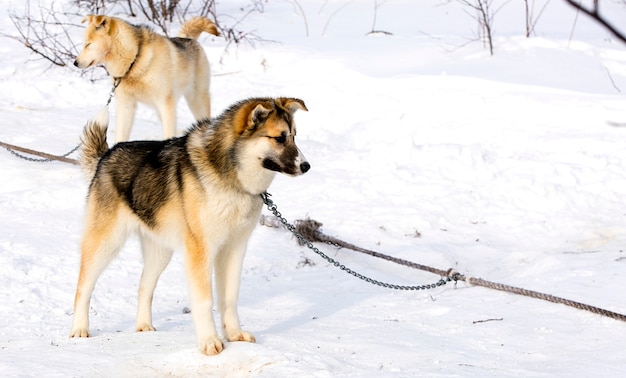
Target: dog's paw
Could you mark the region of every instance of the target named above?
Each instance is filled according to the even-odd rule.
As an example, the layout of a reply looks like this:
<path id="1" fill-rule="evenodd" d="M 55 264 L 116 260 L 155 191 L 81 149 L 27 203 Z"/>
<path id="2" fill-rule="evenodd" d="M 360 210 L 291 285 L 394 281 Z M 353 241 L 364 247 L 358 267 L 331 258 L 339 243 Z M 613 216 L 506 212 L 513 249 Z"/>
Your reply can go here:
<path id="1" fill-rule="evenodd" d="M 255 337 L 253 335 L 246 331 L 240 330 L 228 335 L 227 340 L 230 342 L 236 342 L 238 341 L 255 343 L 256 341 Z"/>
<path id="2" fill-rule="evenodd" d="M 81 338 L 85 337 L 86 338 L 91 337 L 87 328 L 74 328 L 76 329 L 72 329 L 70 333 L 70 338 L 72 338 L 76 337 Z"/>
<path id="3" fill-rule="evenodd" d="M 200 352 L 208 356 L 214 355 L 218 354 L 223 351 L 224 347 L 222 340 L 217 337 L 210 337 L 205 340 L 198 343 L 198 347 Z"/>
<path id="4" fill-rule="evenodd" d="M 156 331 L 156 329 L 150 324 L 145 323 L 143 324 L 138 324 L 136 327 L 136 332 L 145 332 Z"/>

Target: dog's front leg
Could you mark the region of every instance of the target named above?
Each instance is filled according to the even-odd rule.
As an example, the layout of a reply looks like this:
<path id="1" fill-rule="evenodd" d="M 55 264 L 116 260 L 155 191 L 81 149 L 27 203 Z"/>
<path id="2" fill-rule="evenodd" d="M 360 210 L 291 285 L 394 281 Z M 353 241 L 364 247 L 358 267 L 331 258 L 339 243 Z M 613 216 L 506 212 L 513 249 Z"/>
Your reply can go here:
<path id="1" fill-rule="evenodd" d="M 213 306 L 212 293 L 211 266 L 212 262 L 209 249 L 200 237 L 189 232 L 186 238 L 186 245 L 185 264 L 188 281 L 192 314 L 194 325 L 196 329 L 196 334 L 199 351 L 207 355 L 215 355 L 222 351 L 224 346 L 222 341 L 219 337 L 216 330 L 212 312 Z"/>
<path id="2" fill-rule="evenodd" d="M 121 91 L 118 91 L 116 101 L 116 126 L 115 139 L 116 143 L 128 141 L 130 137 L 131 130 L 134 120 L 137 104 L 136 100 Z"/>
<path id="3" fill-rule="evenodd" d="M 246 251 L 248 236 L 245 231 L 242 235 L 238 233 L 237 240 L 233 242 L 216 257 L 216 267 L 215 271 L 218 300 L 218 306 L 221 316 L 225 338 L 229 341 L 237 341 L 256 342 L 255 337 L 251 334 L 241 329 L 237 308 L 242 266 L 244 257 Z"/>

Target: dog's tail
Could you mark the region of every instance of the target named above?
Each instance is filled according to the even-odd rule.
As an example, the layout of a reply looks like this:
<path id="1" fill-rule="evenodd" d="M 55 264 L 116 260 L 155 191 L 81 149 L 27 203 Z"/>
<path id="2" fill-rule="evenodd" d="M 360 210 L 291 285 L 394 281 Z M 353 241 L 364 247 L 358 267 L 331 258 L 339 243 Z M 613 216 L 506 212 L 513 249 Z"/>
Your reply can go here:
<path id="1" fill-rule="evenodd" d="M 81 140 L 82 144 L 80 159 L 81 166 L 86 176 L 91 180 L 95 173 L 100 159 L 108 149 L 108 147 L 106 135 L 109 121 L 108 109 L 106 106 L 85 126 Z"/>
<path id="2" fill-rule="evenodd" d="M 187 21 L 183 24 L 179 33 L 179 37 L 197 39 L 202 32 L 206 32 L 215 36 L 219 36 L 220 34 L 215 24 L 208 19 L 202 16 L 198 16 L 191 19 Z"/>

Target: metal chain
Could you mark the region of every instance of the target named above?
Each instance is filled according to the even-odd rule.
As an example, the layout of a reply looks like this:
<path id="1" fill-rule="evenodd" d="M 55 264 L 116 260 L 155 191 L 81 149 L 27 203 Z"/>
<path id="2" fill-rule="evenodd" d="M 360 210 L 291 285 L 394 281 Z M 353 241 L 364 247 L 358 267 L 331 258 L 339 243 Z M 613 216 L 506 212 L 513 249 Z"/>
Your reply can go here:
<path id="1" fill-rule="evenodd" d="M 451 277 L 442 278 L 437 282 L 432 284 L 408 286 L 388 283 L 376 280 L 361 274 L 349 268 L 330 257 L 317 248 L 300 233 L 296 229 L 296 227 L 288 222 L 277 209 L 277 207 L 269 197 L 271 194 L 265 192 L 261 194 L 262 201 L 273 214 L 298 240 L 302 244 L 306 246 L 318 255 L 331 264 L 343 271 L 366 282 L 389 289 L 411 291 L 433 289 L 444 285 L 448 282 L 452 281 Z"/>
<path id="2" fill-rule="evenodd" d="M 364 249 L 322 234 L 323 238 L 309 235 L 312 240 L 324 242 L 344 248 L 348 248 L 403 265 L 439 274 L 445 277 L 435 284 L 416 286 L 404 286 L 385 283 L 366 277 L 353 271 L 329 257 L 314 247 L 312 243 L 303 236 L 298 229 L 308 235 L 308 228 L 301 228 L 292 225 L 283 217 L 269 198 L 270 194 L 266 192 L 260 195 L 268 208 L 281 223 L 298 238 L 300 242 L 311 249 L 327 261 L 345 271 L 367 282 L 387 288 L 402 290 L 420 290 L 431 289 L 443 285 L 451 281 L 461 281 L 473 286 L 481 286 L 487 288 L 534 298 L 565 305 L 622 321 L 626 321 L 626 315 L 586 304 L 547 294 L 472 277 L 467 277 L 451 269 L 445 272 L 439 269 L 428 267 Z"/>
<path id="3" fill-rule="evenodd" d="M 19 153 L 8 147 L 4 148 L 13 155 L 17 157 L 28 161 L 35 162 L 50 162 L 54 161 L 54 159 L 44 158 L 33 158 Z M 79 143 L 77 146 L 70 151 L 63 155 L 59 155 L 64 158 L 65 158 L 79 149 L 81 145 Z"/>
<path id="4" fill-rule="evenodd" d="M 114 97 L 115 91 L 120 84 L 122 80 L 122 77 L 117 77 L 119 78 L 114 78 L 114 80 L 112 88 L 109 94 L 108 101 L 107 99 L 106 106 L 109 106 L 111 102 L 113 97 Z"/>

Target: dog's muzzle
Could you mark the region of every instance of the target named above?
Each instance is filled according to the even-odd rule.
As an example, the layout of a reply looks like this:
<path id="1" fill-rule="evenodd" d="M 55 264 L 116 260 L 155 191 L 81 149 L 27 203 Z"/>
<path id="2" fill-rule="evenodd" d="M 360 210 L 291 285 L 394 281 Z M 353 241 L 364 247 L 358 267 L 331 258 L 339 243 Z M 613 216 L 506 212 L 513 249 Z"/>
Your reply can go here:
<path id="1" fill-rule="evenodd" d="M 299 159 L 297 161 L 287 162 L 289 163 L 280 162 L 280 160 L 275 160 L 271 158 L 265 158 L 262 162 L 262 166 L 266 169 L 277 172 L 285 174 L 292 176 L 297 176 L 305 173 L 310 170 L 311 166 L 309 162 L 305 160 Z"/>

